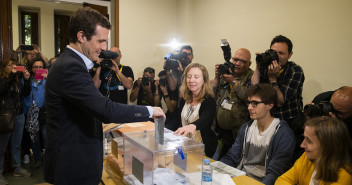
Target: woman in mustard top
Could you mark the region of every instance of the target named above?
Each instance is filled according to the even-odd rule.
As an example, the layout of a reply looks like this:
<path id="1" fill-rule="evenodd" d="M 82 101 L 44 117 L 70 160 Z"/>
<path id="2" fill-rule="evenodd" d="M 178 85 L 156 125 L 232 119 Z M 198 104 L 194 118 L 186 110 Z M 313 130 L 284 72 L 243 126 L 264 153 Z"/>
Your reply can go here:
<path id="1" fill-rule="evenodd" d="M 296 161 L 293 167 L 277 179 L 275 185 L 288 184 L 311 185 L 352 185 L 352 145 L 346 125 L 338 119 L 326 116 L 321 116 L 323 117 L 312 118 L 305 123 L 304 138 L 305 138 L 301 145 L 301 147 L 305 149 L 305 153 Z"/>

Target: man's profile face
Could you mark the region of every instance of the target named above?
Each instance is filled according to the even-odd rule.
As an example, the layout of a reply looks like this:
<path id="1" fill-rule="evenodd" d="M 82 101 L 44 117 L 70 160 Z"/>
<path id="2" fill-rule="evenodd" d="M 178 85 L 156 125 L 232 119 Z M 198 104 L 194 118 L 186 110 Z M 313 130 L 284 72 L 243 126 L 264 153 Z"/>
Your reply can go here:
<path id="1" fill-rule="evenodd" d="M 103 27 L 99 25 L 96 26 L 95 35 L 94 35 L 90 38 L 92 39 L 88 41 L 86 36 L 84 36 L 84 37 L 81 44 L 81 48 L 84 55 L 92 61 L 97 61 L 101 51 L 107 49 L 107 44 L 109 32 L 109 29 Z"/>
<path id="2" fill-rule="evenodd" d="M 336 112 L 337 113 L 335 113 L 338 118 L 346 122 L 352 119 L 352 106 L 351 101 L 352 103 L 352 97 L 347 96 L 338 91 L 336 91 L 332 96 L 330 102 L 333 106 Z"/>
<path id="3" fill-rule="evenodd" d="M 191 50 L 185 49 L 184 49 L 181 51 L 187 53 L 187 56 L 184 61 L 181 61 L 185 67 L 186 66 L 189 65 L 192 61 L 194 56 L 193 55 L 191 52 Z"/>
<path id="4" fill-rule="evenodd" d="M 250 114 L 250 118 L 254 120 L 255 119 L 261 119 L 265 117 L 269 114 L 270 114 L 270 111 L 273 106 L 273 104 L 267 104 L 261 103 L 262 99 L 258 96 L 254 96 L 248 97 L 248 102 L 254 102 L 248 104 L 248 109 Z"/>
<path id="5" fill-rule="evenodd" d="M 241 75 L 246 72 L 247 72 L 251 63 L 250 61 L 250 57 L 251 57 L 249 53 L 243 50 L 237 50 L 234 54 L 231 61 L 235 66 L 235 71 L 234 71 L 236 75 Z"/>
<path id="6" fill-rule="evenodd" d="M 275 50 L 277 53 L 279 57 L 279 61 L 278 61 L 281 67 L 285 65 L 292 55 L 292 50 L 290 54 L 288 51 L 288 45 L 284 42 L 278 42 L 274 43 L 271 47 L 271 49 Z"/>

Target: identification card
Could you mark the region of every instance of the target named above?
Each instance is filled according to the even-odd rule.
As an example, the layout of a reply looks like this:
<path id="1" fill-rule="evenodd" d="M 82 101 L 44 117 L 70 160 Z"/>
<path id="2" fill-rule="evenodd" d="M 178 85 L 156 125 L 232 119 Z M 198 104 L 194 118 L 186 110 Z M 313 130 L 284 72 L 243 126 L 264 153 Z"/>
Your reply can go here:
<path id="1" fill-rule="evenodd" d="M 221 107 L 225 109 L 230 110 L 232 109 L 232 105 L 229 101 L 228 98 L 227 98 L 223 99 L 223 101 L 221 103 Z"/>
<path id="2" fill-rule="evenodd" d="M 118 90 L 124 90 L 124 86 L 120 85 L 118 85 Z"/>

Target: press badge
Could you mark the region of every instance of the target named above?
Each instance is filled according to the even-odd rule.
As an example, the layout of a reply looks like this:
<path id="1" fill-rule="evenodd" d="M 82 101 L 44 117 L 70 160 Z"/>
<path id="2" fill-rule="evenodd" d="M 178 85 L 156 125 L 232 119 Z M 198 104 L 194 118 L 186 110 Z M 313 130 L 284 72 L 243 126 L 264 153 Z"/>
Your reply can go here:
<path id="1" fill-rule="evenodd" d="M 118 90 L 124 90 L 124 86 L 120 85 L 118 85 Z"/>
<path id="2" fill-rule="evenodd" d="M 225 109 L 230 110 L 232 109 L 232 106 L 231 101 L 230 103 L 228 98 L 224 98 L 222 102 L 221 103 L 221 107 Z"/>

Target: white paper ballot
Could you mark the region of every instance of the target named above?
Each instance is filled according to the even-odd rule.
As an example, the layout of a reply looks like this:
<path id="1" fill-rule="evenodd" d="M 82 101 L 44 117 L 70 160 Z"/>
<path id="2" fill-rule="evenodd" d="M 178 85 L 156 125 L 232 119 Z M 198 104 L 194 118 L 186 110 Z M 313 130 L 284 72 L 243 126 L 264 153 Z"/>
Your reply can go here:
<path id="1" fill-rule="evenodd" d="M 230 176 L 231 175 L 218 173 L 213 173 L 213 180 L 212 185 L 236 185 Z"/>
<path id="2" fill-rule="evenodd" d="M 173 134 L 175 133 L 171 132 L 167 132 L 169 133 L 164 133 L 164 138 L 170 141 L 174 141 L 179 140 L 188 139 L 190 138 L 181 135 L 179 136 Z"/>
<path id="3" fill-rule="evenodd" d="M 212 162 L 211 165 L 213 169 L 213 174 L 216 173 L 223 174 L 227 174 L 231 176 L 229 177 L 235 177 L 239 176 L 244 175 L 247 173 L 243 171 L 228 165 L 224 163 L 219 161 L 214 161 L 216 162 Z"/>

